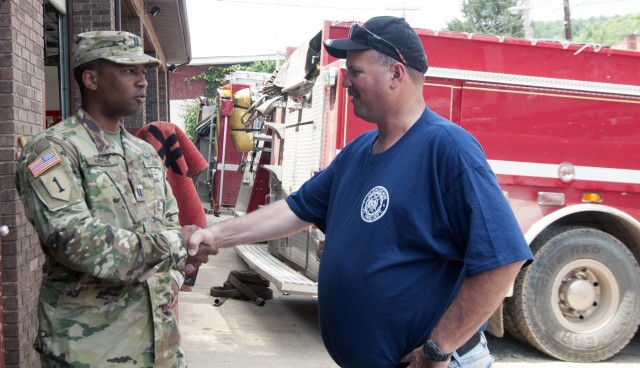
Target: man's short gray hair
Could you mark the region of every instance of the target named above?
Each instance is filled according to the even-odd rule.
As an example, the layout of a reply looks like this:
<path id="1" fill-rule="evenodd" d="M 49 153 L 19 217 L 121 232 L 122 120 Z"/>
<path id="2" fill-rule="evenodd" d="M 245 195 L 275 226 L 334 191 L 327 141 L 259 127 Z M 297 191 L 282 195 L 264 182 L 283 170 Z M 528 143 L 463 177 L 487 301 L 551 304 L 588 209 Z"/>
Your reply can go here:
<path id="1" fill-rule="evenodd" d="M 378 51 L 374 50 L 377 55 L 377 60 L 378 64 L 382 67 L 390 67 L 394 64 L 399 61 L 392 57 Z M 405 65 L 409 75 L 411 79 L 416 83 L 420 83 L 420 84 L 424 83 L 424 74 L 417 70 L 407 65 Z"/>

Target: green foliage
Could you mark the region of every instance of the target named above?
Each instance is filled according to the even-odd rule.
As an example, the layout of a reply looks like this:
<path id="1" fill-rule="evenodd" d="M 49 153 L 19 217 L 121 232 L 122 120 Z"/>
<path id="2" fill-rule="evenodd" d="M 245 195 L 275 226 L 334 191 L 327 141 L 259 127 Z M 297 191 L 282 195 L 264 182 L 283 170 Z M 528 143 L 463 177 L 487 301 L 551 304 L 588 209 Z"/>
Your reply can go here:
<path id="1" fill-rule="evenodd" d="M 571 21 L 572 41 L 582 43 L 593 43 L 608 46 L 613 46 L 621 43 L 626 35 L 633 33 L 640 32 L 640 13 L 622 16 L 610 17 L 594 17 L 586 19 L 576 19 Z M 552 21 L 550 22 L 534 22 L 533 25 L 535 37 L 541 39 L 565 40 L 564 21 Z"/>
<path id="2" fill-rule="evenodd" d="M 236 65 L 238 71 L 246 71 L 266 73 L 273 73 L 276 68 L 276 62 L 272 60 L 266 60 L 264 61 L 259 61 L 253 62 L 249 64 L 240 64 Z"/>
<path id="3" fill-rule="evenodd" d="M 196 135 L 195 130 L 196 125 L 199 123 L 200 109 L 200 103 L 198 99 L 190 101 L 184 110 L 184 130 L 192 142 L 195 142 Z"/>
<path id="4" fill-rule="evenodd" d="M 455 19 L 448 22 L 446 29 L 452 31 L 459 31 L 473 33 L 491 34 L 518 37 L 524 37 L 524 26 L 521 14 L 511 14 L 508 9 L 516 4 L 514 0 L 463 0 L 462 7 L 462 12 L 465 20 Z"/>
<path id="5" fill-rule="evenodd" d="M 516 5 L 517 1 L 511 0 L 463 0 L 462 7 L 463 19 L 454 19 L 448 22 L 446 29 L 452 31 L 457 31 L 519 37 L 524 37 L 524 26 L 521 14 L 513 15 L 509 13 L 508 8 Z M 613 46 L 621 43 L 626 35 L 640 32 L 640 13 L 622 16 L 608 17 L 594 17 L 587 19 L 571 19 L 571 31 L 572 41 L 580 43 L 593 43 L 608 46 Z M 565 24 L 563 20 L 555 21 L 533 21 L 532 26 L 535 38 L 541 39 L 566 40 Z"/>
<path id="6" fill-rule="evenodd" d="M 271 73 L 275 71 L 276 65 L 275 61 L 269 60 L 267 61 L 258 61 L 247 64 L 237 64 L 229 66 L 210 66 L 207 71 L 200 73 L 202 74 L 185 79 L 186 82 L 204 80 L 206 84 L 206 97 L 213 99 L 218 96 L 218 89 L 226 83 L 225 76 L 226 75 L 234 71 L 247 71 L 256 72 Z"/>
<path id="7" fill-rule="evenodd" d="M 274 73 L 276 66 L 275 61 L 258 61 L 247 64 L 237 64 L 229 66 L 211 66 L 204 72 L 196 76 L 191 77 L 184 79 L 188 83 L 194 81 L 205 80 L 206 88 L 205 94 L 209 99 L 214 100 L 218 95 L 218 89 L 226 83 L 225 75 L 235 71 L 244 71 L 268 73 Z M 194 100 L 188 104 L 184 111 L 184 127 L 186 133 L 192 141 L 196 140 L 194 129 L 199 122 L 200 114 L 200 104 L 198 100 Z"/>
<path id="8" fill-rule="evenodd" d="M 184 79 L 188 83 L 194 81 L 204 80 L 206 85 L 206 89 L 205 93 L 206 97 L 213 99 L 219 95 L 217 89 L 223 85 L 225 80 L 225 75 L 233 71 L 234 71 L 233 66 L 218 67 L 214 66 L 210 66 L 207 70 L 196 76 L 194 76 Z"/>
<path id="9" fill-rule="evenodd" d="M 565 36 L 564 21 L 560 20 L 555 21 L 544 21 L 546 22 L 534 21 L 533 20 L 532 25 L 534 32 L 534 37 L 537 39 L 543 39 L 564 40 Z M 577 21 L 572 21 L 572 31 L 575 32 L 579 21 L 575 20 Z"/>

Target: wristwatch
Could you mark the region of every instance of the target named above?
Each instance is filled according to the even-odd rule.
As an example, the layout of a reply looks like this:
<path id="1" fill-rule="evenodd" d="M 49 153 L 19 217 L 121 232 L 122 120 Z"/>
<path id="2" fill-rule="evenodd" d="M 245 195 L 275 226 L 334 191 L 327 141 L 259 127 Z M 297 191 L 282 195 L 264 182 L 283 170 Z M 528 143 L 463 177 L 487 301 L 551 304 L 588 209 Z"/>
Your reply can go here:
<path id="1" fill-rule="evenodd" d="M 446 354 L 442 352 L 440 348 L 435 342 L 431 340 L 430 335 L 427 340 L 423 346 L 423 351 L 425 356 L 428 360 L 436 362 L 441 362 L 448 361 L 452 358 L 453 353 Z"/>

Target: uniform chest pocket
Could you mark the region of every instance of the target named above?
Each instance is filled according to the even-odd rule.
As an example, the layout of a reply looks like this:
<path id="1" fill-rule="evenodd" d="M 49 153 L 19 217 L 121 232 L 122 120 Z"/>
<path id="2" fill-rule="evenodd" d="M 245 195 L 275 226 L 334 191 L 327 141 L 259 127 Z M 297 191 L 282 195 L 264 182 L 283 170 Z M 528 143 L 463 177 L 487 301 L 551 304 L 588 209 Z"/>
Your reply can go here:
<path id="1" fill-rule="evenodd" d="M 117 156 L 110 157 L 98 156 L 86 157 L 86 166 L 82 168 L 84 177 L 83 184 L 85 192 L 85 199 L 92 213 L 96 217 L 101 218 L 112 224 L 119 224 L 123 225 L 130 216 L 123 216 L 129 212 L 126 199 L 131 191 L 127 189 L 128 183 L 124 162 L 121 157 Z"/>
<path id="2" fill-rule="evenodd" d="M 145 226 L 151 226 L 148 224 L 157 222 L 161 224 L 164 214 L 166 201 L 165 188 L 165 179 L 162 161 L 159 160 L 149 159 L 133 160 L 128 163 L 129 171 L 129 178 L 139 210 L 144 211 L 146 217 L 152 216 L 152 219 L 148 218 L 145 222 Z"/>

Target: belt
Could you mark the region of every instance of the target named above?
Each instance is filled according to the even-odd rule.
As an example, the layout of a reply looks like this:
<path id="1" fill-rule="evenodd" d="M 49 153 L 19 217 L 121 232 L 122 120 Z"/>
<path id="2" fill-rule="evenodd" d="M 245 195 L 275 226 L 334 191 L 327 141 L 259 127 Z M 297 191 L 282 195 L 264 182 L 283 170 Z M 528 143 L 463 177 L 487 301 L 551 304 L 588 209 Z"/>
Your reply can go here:
<path id="1" fill-rule="evenodd" d="M 477 332 L 466 342 L 456 350 L 456 353 L 460 356 L 466 355 L 468 353 L 481 342 L 481 332 Z"/>

